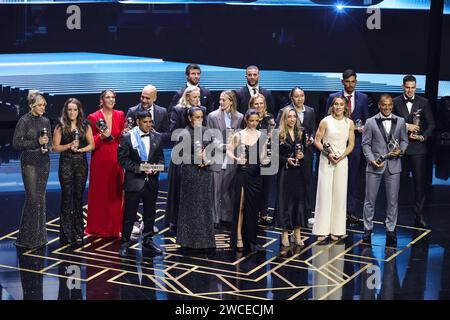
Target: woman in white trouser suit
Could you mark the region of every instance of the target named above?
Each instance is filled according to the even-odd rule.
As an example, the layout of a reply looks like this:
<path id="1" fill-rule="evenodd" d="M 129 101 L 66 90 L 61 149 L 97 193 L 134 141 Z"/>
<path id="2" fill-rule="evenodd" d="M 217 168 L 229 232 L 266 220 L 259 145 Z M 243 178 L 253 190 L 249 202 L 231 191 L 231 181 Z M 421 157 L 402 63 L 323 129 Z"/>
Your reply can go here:
<path id="1" fill-rule="evenodd" d="M 346 233 L 346 204 L 347 188 L 348 166 L 347 155 L 350 154 L 354 146 L 354 124 L 352 120 L 348 118 L 348 111 L 346 99 L 343 97 L 335 97 L 332 103 L 329 112 L 329 116 L 325 117 L 320 123 L 315 139 L 315 145 L 321 152 L 319 167 L 317 192 L 315 214 L 315 220 L 313 230 L 313 234 L 317 235 L 319 241 L 324 241 L 331 233 L 331 238 L 334 242 Z"/>

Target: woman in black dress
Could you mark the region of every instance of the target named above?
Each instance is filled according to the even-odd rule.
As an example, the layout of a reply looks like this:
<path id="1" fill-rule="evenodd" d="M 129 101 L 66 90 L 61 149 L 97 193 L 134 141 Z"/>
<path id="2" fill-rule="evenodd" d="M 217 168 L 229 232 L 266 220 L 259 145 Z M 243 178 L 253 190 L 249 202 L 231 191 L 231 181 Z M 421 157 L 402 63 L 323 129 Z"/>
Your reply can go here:
<path id="1" fill-rule="evenodd" d="M 202 125 L 204 117 L 204 113 L 202 109 L 198 107 L 193 107 L 188 110 L 188 119 L 190 123 L 185 128 L 182 133 L 183 138 L 180 142 L 190 149 L 190 157 L 187 159 L 183 159 L 180 170 L 180 202 L 177 227 L 177 242 L 182 248 L 197 249 L 211 249 L 215 247 L 214 223 L 212 209 L 212 173 L 208 168 L 209 162 L 206 157 L 205 148 L 212 141 L 203 141 L 204 132 L 208 129 Z"/>
<path id="2" fill-rule="evenodd" d="M 50 147 L 48 145 L 51 140 L 51 127 L 49 119 L 43 116 L 47 104 L 45 98 L 36 90 L 30 90 L 28 97 L 28 103 L 30 108 L 30 112 L 21 117 L 18 122 L 15 129 L 13 141 L 13 147 L 18 150 L 22 151 L 20 159 L 21 163 L 22 177 L 25 189 L 26 195 L 25 203 L 22 212 L 22 216 L 19 230 L 16 242 L 17 246 L 28 248 L 37 248 L 46 245 L 47 241 L 46 222 L 45 201 L 46 189 L 50 166 L 49 151 Z"/>
<path id="3" fill-rule="evenodd" d="M 170 116 L 170 133 L 177 142 L 176 136 L 176 129 L 183 130 L 189 123 L 187 112 L 189 109 L 200 104 L 200 89 L 197 87 L 188 87 L 184 92 L 178 104 L 172 110 Z M 165 214 L 165 220 L 167 225 L 170 225 L 172 231 L 176 232 L 180 199 L 180 169 L 179 165 L 171 161 L 168 174 L 168 192 L 166 209 Z M 201 110 L 206 114 L 206 107 L 200 106 Z M 206 126 L 206 119 L 203 119 L 203 125 Z M 170 158 L 172 159 L 174 155 Z"/>
<path id="4" fill-rule="evenodd" d="M 85 119 L 82 107 L 80 101 L 74 98 L 69 98 L 64 104 L 59 124 L 55 128 L 53 140 L 53 151 L 61 153 L 59 161 L 59 177 L 61 188 L 60 234 L 60 244 L 62 245 L 75 242 L 82 243 L 84 230 L 82 206 L 83 196 L 87 180 L 88 168 L 86 153 L 94 149 L 94 140 L 91 127 Z"/>
<path id="5" fill-rule="evenodd" d="M 303 160 L 304 156 L 303 152 L 305 144 L 297 117 L 297 112 L 292 108 L 286 108 L 281 117 L 279 134 L 280 144 L 279 152 L 280 164 L 278 175 L 278 208 L 276 216 L 276 226 L 282 229 L 282 246 L 289 247 L 289 239 L 288 235 L 289 231 L 293 229 L 295 244 L 300 246 L 304 245 L 301 236 L 300 228 L 307 225 L 306 198 L 306 185 L 305 176 L 307 168 Z"/>
<path id="6" fill-rule="evenodd" d="M 271 202 L 271 195 L 276 195 L 276 189 L 277 185 L 276 174 L 271 175 L 263 175 L 262 178 L 263 198 L 262 202 L 263 202 L 260 213 L 260 223 L 264 225 L 271 225 L 272 223 L 273 214 L 268 211 L 271 203 L 275 211 L 276 203 L 276 199 L 272 199 L 272 203 Z M 270 140 L 272 136 L 272 131 L 275 127 L 276 123 L 275 119 L 273 115 L 267 112 L 267 108 L 266 101 L 265 97 L 261 94 L 257 94 L 252 96 L 249 102 L 249 109 L 254 109 L 258 112 L 259 118 L 259 123 L 257 127 L 258 130 L 267 130 L 267 136 L 269 137 L 268 144 L 269 142 L 268 148 L 270 148 Z"/>
<path id="7" fill-rule="evenodd" d="M 257 243 L 257 229 L 258 213 L 261 209 L 262 199 L 262 177 L 260 173 L 260 164 L 266 164 L 270 161 L 266 156 L 265 141 L 262 141 L 261 132 L 256 129 L 260 120 L 257 110 L 252 109 L 248 109 L 245 115 L 246 128 L 234 135 L 227 151 L 228 156 L 237 162 L 237 171 L 235 179 L 235 188 L 236 192 L 233 203 L 233 219 L 232 223 L 230 245 L 240 251 L 256 251 L 262 248 Z M 237 154 L 235 156 L 235 150 L 237 150 Z"/>

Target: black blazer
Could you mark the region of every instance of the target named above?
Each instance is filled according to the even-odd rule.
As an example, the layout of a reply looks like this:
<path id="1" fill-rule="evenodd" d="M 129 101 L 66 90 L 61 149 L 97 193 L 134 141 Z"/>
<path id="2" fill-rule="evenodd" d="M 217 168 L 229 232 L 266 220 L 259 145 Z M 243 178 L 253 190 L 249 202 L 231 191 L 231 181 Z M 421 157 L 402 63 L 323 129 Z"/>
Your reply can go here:
<path id="1" fill-rule="evenodd" d="M 424 142 L 409 139 L 409 143 L 405 153 L 407 155 L 423 154 L 426 153 L 427 149 L 425 141 L 432 136 L 435 127 L 435 123 L 433 115 L 431 108 L 427 99 L 416 94 L 413 103 L 410 114 L 408 111 L 408 109 L 404 100 L 403 94 L 398 96 L 393 99 L 394 105 L 393 113 L 398 116 L 404 118 L 406 123 L 409 124 L 413 123 L 413 113 L 420 109 L 421 109 L 421 125 L 420 123 L 421 130 L 420 134 L 425 138 Z"/>
<path id="2" fill-rule="evenodd" d="M 126 133 L 127 134 L 122 135 L 120 144 L 118 148 L 118 161 L 121 167 L 125 169 L 125 177 L 123 189 L 127 192 L 138 192 L 144 187 L 146 175 L 140 172 L 139 168 L 141 161 L 139 154 L 132 146 L 130 132 Z M 161 134 L 152 130 L 150 133 L 150 148 L 148 162 L 152 164 L 164 164 L 163 143 Z M 158 186 L 159 172 L 154 175 L 150 175 L 148 176 L 154 185 Z"/>
<path id="3" fill-rule="evenodd" d="M 167 110 L 164 108 L 154 104 L 153 106 L 154 108 L 154 118 L 153 129 L 158 132 L 161 133 L 165 133 L 169 132 L 169 120 Z M 129 108 L 127 114 L 126 113 L 126 118 L 131 117 L 136 121 L 136 115 L 139 111 L 144 110 L 140 102 L 138 105 Z"/>
<path id="4" fill-rule="evenodd" d="M 206 119 L 206 114 L 208 114 L 213 111 L 214 111 L 214 106 L 212 97 L 210 91 L 206 88 L 202 86 L 199 85 L 200 91 L 200 104 L 206 108 L 206 112 L 205 117 Z M 178 104 L 179 100 L 183 94 L 185 89 L 187 88 L 187 85 L 185 85 L 175 93 L 169 105 L 168 110 L 169 114 L 170 114 L 174 107 Z"/>
<path id="5" fill-rule="evenodd" d="M 237 106 L 238 104 L 237 110 L 243 114 L 244 116 L 248 109 L 248 105 L 251 97 L 251 95 L 247 86 L 248 85 L 246 85 L 241 88 L 235 91 L 237 100 Z M 267 112 L 270 113 L 274 114 L 275 109 L 275 105 L 274 100 L 270 91 L 259 86 L 259 93 L 260 93 L 265 97 L 266 101 L 267 108 Z"/>

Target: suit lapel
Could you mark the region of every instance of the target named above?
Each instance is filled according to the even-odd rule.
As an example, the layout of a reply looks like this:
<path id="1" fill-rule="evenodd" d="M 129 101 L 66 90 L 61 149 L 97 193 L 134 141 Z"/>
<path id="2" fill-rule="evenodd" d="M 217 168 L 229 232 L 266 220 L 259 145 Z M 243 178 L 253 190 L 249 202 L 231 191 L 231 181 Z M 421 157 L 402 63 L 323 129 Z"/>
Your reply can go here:
<path id="1" fill-rule="evenodd" d="M 383 124 L 382 125 L 382 121 L 380 117 L 378 117 L 374 120 L 376 120 L 378 127 L 386 143 L 387 145 L 388 143 L 388 135 Z M 392 124 L 391 126 L 391 133 L 392 131 Z"/>
<path id="2" fill-rule="evenodd" d="M 224 131 L 226 129 L 225 116 L 223 111 L 219 111 L 218 116 L 219 127 L 221 131 Z"/>
<path id="3" fill-rule="evenodd" d="M 150 133 L 149 140 L 150 140 L 149 147 L 150 150 L 148 152 L 148 159 L 149 163 L 151 158 L 152 158 L 154 151 L 155 147 L 154 149 L 155 142 L 154 135 L 151 131 Z"/>
<path id="4" fill-rule="evenodd" d="M 395 132 L 397 124 L 397 118 L 394 118 L 394 115 L 392 118 L 391 129 L 389 133 L 388 141 L 390 141 Z"/>

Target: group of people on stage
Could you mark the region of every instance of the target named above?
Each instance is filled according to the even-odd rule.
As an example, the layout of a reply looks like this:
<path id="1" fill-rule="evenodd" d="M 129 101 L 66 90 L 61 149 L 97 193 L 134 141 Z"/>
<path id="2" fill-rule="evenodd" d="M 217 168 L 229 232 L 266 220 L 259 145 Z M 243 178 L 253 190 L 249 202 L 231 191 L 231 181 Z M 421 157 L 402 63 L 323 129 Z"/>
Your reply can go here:
<path id="1" fill-rule="evenodd" d="M 386 183 L 387 206 L 386 217 L 387 244 L 395 245 L 400 174 L 405 165 L 412 170 L 414 180 L 416 224 L 426 227 L 423 213 L 425 180 L 426 140 L 433 134 L 434 124 L 432 112 L 427 100 L 416 95 L 416 79 L 410 75 L 403 78 L 403 94 L 393 99 L 389 94 L 382 94 L 379 100 L 379 113 L 369 119 L 368 96 L 355 90 L 357 74 L 352 70 L 345 70 L 342 77 L 343 91 L 331 94 L 327 102 L 328 113 L 317 126 L 315 110 L 305 105 L 305 91 L 295 86 L 290 93 L 291 104 L 280 109 L 276 118 L 274 100 L 270 92 L 259 85 L 259 69 L 253 65 L 246 69 L 247 84 L 239 90 L 227 90 L 220 93 L 219 106 L 215 108 L 209 90 L 199 85 L 201 71 L 199 65 L 191 64 L 186 67 L 187 84 L 176 93 L 168 109 L 156 105 L 157 90 L 152 84 L 143 88 L 139 104 L 128 109 L 127 114 L 114 108 L 116 95 L 111 89 L 101 93 L 99 110 L 85 117 L 80 101 L 72 97 L 64 104 L 59 122 L 52 134 L 49 120 L 44 117 L 46 101 L 38 91 L 30 91 L 28 98 L 30 111 L 18 120 L 13 142 L 14 147 L 22 151 L 21 164 L 26 197 L 16 244 L 30 249 L 46 245 L 45 191 L 49 172 L 49 151 L 60 152 L 59 177 L 61 185 L 60 244 L 83 243 L 84 234 L 101 237 L 121 238 L 120 255 L 126 255 L 132 243 L 131 236 L 140 201 L 143 205 L 142 248 L 160 255 L 161 250 L 153 241 L 159 178 L 164 162 L 163 146 L 173 142 L 173 147 L 168 176 L 168 191 L 165 215 L 167 224 L 176 235 L 177 243 L 184 249 L 215 249 L 215 228 L 222 226 L 230 228 L 230 246 L 239 251 L 251 252 L 263 249 L 257 240 L 258 223 L 267 215 L 270 195 L 276 195 L 274 225 L 282 230 L 281 246 L 287 248 L 292 241 L 296 246 L 304 246 L 301 231 L 314 211 L 313 233 L 319 242 L 337 241 L 346 235 L 346 220 L 356 220 L 358 171 L 363 154 L 367 161 L 365 195 L 363 214 L 364 241 L 370 244 L 373 227 L 374 208 L 381 179 Z M 86 153 L 92 151 L 90 167 L 87 220 L 87 227 L 83 229 L 82 201 L 88 174 Z M 313 153 L 320 153 L 315 207 L 313 205 Z"/>

